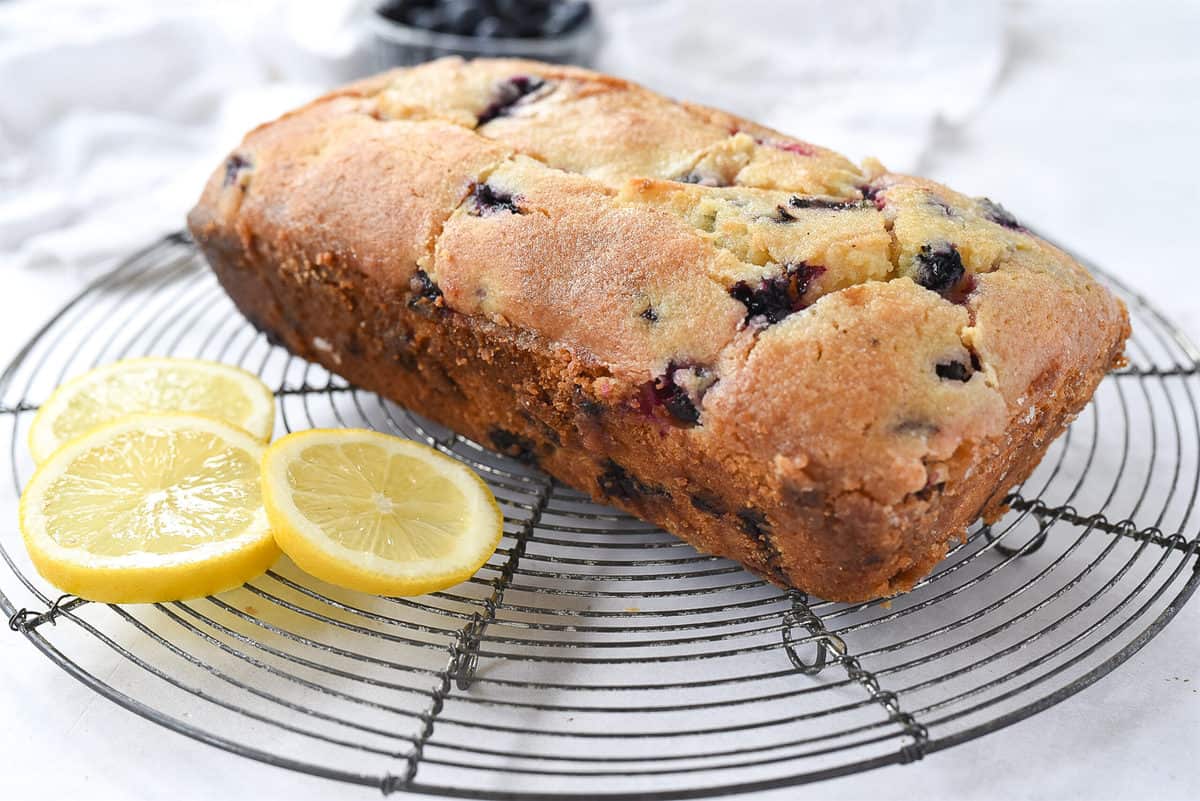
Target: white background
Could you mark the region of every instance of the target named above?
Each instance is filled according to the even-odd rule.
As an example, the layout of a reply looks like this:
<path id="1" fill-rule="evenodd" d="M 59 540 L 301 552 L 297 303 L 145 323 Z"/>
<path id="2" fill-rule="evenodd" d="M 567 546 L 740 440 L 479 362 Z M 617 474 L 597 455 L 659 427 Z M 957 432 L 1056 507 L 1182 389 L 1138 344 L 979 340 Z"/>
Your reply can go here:
<path id="1" fill-rule="evenodd" d="M 1194 153 L 1200 138 L 1200 2 L 1153 3 L 1039 3 L 1006 10 L 1006 56 L 996 84 L 964 123 L 938 125 L 916 168 L 965 192 L 999 199 L 1018 216 L 1136 286 L 1200 341 L 1200 262 L 1191 239 L 1200 231 L 1200 187 Z M 769 795 L 773 798 L 970 799 L 981 798 L 1200 798 L 1200 604 L 1198 600 L 1120 670 L 1081 694 L 1027 722 L 908 767 L 897 767 Z M 375 790 L 339 786 L 251 763 L 163 730 L 101 699 L 49 664 L 20 637 L 0 632 L 0 796 L 16 798 L 375 798 Z M 7 269 L 1 260 L 0 356 L 4 361 L 82 278 L 79 270 L 39 267 Z M 0 91 L 11 92 L 10 76 L 2 77 Z"/>

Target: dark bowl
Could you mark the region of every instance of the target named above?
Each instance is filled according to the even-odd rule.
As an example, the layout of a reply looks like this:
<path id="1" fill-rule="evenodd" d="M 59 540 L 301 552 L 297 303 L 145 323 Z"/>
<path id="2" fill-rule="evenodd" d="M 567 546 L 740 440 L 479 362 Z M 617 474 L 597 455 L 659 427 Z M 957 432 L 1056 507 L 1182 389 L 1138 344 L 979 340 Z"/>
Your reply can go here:
<path id="1" fill-rule="evenodd" d="M 591 66 L 599 44 L 599 32 L 592 14 L 569 33 L 549 38 L 487 38 L 435 32 L 417 28 L 393 21 L 373 10 L 368 18 L 372 36 L 370 47 L 373 66 L 378 70 L 399 66 L 409 66 L 445 56 L 456 55 L 466 58 L 485 57 L 503 57 L 524 58 L 556 63 Z"/>

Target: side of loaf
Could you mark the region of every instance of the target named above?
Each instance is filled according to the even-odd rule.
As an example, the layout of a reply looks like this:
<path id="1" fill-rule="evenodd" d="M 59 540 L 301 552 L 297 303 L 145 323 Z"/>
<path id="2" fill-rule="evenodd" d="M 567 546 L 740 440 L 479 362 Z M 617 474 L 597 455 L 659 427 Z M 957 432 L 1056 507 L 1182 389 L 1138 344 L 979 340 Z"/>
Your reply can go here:
<path id="1" fill-rule="evenodd" d="M 1007 491 L 1026 477 L 1121 356 L 1129 330 L 1126 309 L 1069 257 L 1031 234 L 1000 206 L 868 163 L 862 169 L 836 154 L 716 110 L 671 101 L 628 82 L 578 69 L 521 61 L 447 59 L 382 75 L 339 90 L 252 132 L 211 178 L 189 220 L 191 231 L 231 298 L 252 323 L 289 350 L 504 453 L 535 463 L 559 479 L 669 530 L 704 551 L 736 559 L 770 580 L 835 600 L 863 600 L 907 590 L 930 570 L 973 519 L 997 515 Z"/>

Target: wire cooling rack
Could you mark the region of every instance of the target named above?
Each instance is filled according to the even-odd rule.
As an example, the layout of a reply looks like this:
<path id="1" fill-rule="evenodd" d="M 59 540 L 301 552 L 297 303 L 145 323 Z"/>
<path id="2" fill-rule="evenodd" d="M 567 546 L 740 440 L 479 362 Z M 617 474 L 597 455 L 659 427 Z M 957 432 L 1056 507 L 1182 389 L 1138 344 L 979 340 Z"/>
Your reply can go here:
<path id="1" fill-rule="evenodd" d="M 369 426 L 424 441 L 472 466 L 489 481 L 505 512 L 505 538 L 493 558 L 474 578 L 453 589 L 417 598 L 377 598 L 324 585 L 284 561 L 242 589 L 197 601 L 115 607 L 60 596 L 37 576 L 24 553 L 12 514 L 0 528 L 0 549 L 10 571 L 0 570 L 0 604 L 12 627 L 69 674 L 129 710 L 177 732 L 257 760 L 316 775 L 380 788 L 466 797 L 545 798 L 587 797 L 692 798 L 798 784 L 916 759 L 1012 724 L 1070 697 L 1120 665 L 1166 625 L 1197 587 L 1200 352 L 1141 297 L 1107 277 L 1135 317 L 1129 367 L 1104 380 L 1094 400 L 1011 499 L 1011 511 L 993 527 L 978 527 L 914 591 L 888 603 L 835 604 L 767 585 L 730 562 L 704 555 L 644 522 L 589 502 L 585 496 L 272 347 L 239 316 L 185 236 L 176 234 L 146 249 L 83 291 L 26 345 L 0 378 L 0 422 L 8 427 L 9 509 L 32 470 L 24 440 L 33 411 L 58 383 L 97 364 L 140 353 L 197 356 L 243 365 L 276 389 L 280 432 L 317 426 Z"/>

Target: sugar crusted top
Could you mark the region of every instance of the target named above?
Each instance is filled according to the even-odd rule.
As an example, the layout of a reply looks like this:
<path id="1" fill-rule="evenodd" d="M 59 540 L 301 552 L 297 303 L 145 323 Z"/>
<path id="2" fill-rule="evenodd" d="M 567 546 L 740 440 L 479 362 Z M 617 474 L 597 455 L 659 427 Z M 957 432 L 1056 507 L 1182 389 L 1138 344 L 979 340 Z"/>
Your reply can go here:
<path id="1" fill-rule="evenodd" d="M 1001 436 L 1030 385 L 1055 364 L 1089 358 L 1125 323 L 1121 306 L 1068 257 L 1026 232 L 1004 208 L 923 180 L 888 173 L 875 163 L 861 169 L 835 153 L 718 111 L 668 100 L 633 84 L 587 71 L 522 61 L 447 59 L 385 74 L 328 96 L 251 134 L 230 159 L 213 193 L 222 216 L 253 215 L 262 227 L 307 227 L 331 250 L 352 253 L 363 271 L 406 286 L 434 306 L 526 331 L 608 371 L 613 402 L 702 438 L 724 436 L 767 458 L 795 488 L 813 482 L 889 504 L 934 486 L 961 446 Z"/>

